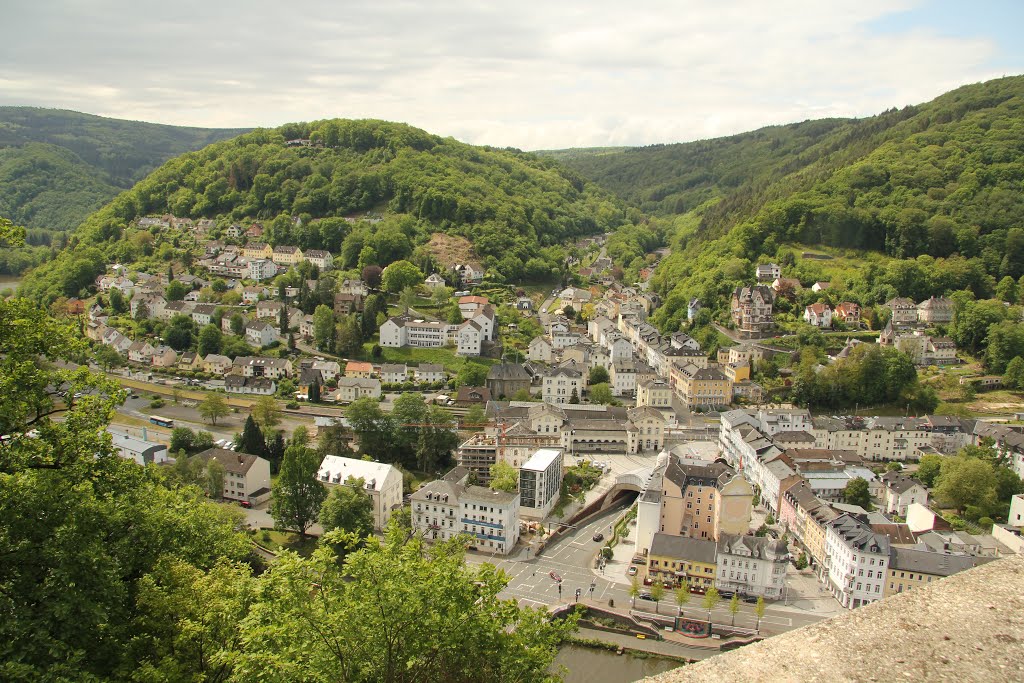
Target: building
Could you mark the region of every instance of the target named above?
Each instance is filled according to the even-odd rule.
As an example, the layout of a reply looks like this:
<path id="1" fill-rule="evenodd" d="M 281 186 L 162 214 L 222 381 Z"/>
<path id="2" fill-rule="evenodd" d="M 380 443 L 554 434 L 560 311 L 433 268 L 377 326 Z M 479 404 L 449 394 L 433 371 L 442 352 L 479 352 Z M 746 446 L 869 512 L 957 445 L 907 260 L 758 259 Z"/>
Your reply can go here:
<path id="1" fill-rule="evenodd" d="M 293 246 L 281 245 L 274 247 L 271 258 L 275 264 L 287 266 L 296 265 L 300 263 L 304 260 L 304 255 L 300 248 Z"/>
<path id="2" fill-rule="evenodd" d="M 354 361 L 350 361 L 346 363 L 344 375 L 350 378 L 360 378 L 369 379 L 373 373 L 373 367 L 371 363 L 367 362 Z"/>
<path id="3" fill-rule="evenodd" d="M 485 387 L 461 386 L 457 392 L 455 400 L 456 404 L 461 407 L 465 407 L 475 405 L 483 405 L 487 403 L 491 400 L 491 395 L 489 390 Z"/>
<path id="4" fill-rule="evenodd" d="M 558 449 L 539 449 L 519 468 L 519 479 L 520 511 L 522 516 L 543 519 L 547 516 L 558 499 L 562 480 L 562 451 Z"/>
<path id="5" fill-rule="evenodd" d="M 771 538 L 742 535 L 723 534 L 718 541 L 717 550 L 717 572 L 716 587 L 721 591 L 731 591 L 742 595 L 762 597 L 768 600 L 777 600 L 783 597 L 787 567 L 790 557 L 786 543 Z"/>
<path id="6" fill-rule="evenodd" d="M 393 512 L 402 508 L 403 482 L 402 475 L 396 468 L 389 464 L 326 454 L 322 461 L 316 478 L 329 486 L 344 485 L 353 485 L 353 480 L 362 480 L 362 489 L 370 498 L 373 504 L 374 529 L 379 531 L 385 528 Z"/>
<path id="7" fill-rule="evenodd" d="M 446 286 L 446 282 L 444 278 L 436 273 L 434 273 L 429 275 L 425 278 L 424 285 L 432 289 Z"/>
<path id="8" fill-rule="evenodd" d="M 831 307 L 825 303 L 819 302 L 805 307 L 803 318 L 810 325 L 820 328 L 829 328 L 832 324 L 833 313 Z"/>
<path id="9" fill-rule="evenodd" d="M 874 532 L 867 523 L 850 514 L 843 514 L 826 525 L 826 559 L 828 582 L 831 592 L 844 608 L 852 609 L 883 598 L 882 590 L 887 582 L 890 546 L 888 537 Z"/>
<path id="10" fill-rule="evenodd" d="M 362 398 L 369 398 L 376 399 L 381 397 L 381 384 L 379 380 L 374 378 L 356 378 L 347 376 L 339 379 L 335 395 L 335 401 L 342 403 L 349 403 Z"/>
<path id="11" fill-rule="evenodd" d="M 461 510 L 460 497 L 464 490 L 464 484 L 468 477 L 469 471 L 464 468 L 457 467 L 443 478 L 426 483 L 411 495 L 411 520 L 414 531 L 420 536 L 428 540 L 447 541 L 462 533 Z"/>
<path id="12" fill-rule="evenodd" d="M 151 362 L 154 367 L 171 367 L 175 365 L 177 361 L 177 354 L 171 347 L 164 345 L 154 347 L 151 358 Z"/>
<path id="13" fill-rule="evenodd" d="M 627 410 L 627 421 L 625 427 L 627 435 L 627 453 L 640 453 L 648 451 L 661 451 L 664 445 L 665 418 L 662 412 L 650 406 L 639 406 Z"/>
<path id="14" fill-rule="evenodd" d="M 732 398 L 732 384 L 726 376 L 720 369 L 711 367 L 701 368 L 691 365 L 682 368 L 678 376 L 676 391 L 682 401 L 691 407 L 698 406 L 716 407 L 730 405 Z"/>
<path id="15" fill-rule="evenodd" d="M 504 363 L 491 366 L 488 372 L 485 384 L 490 391 L 492 396 L 498 398 L 511 397 L 524 390 L 528 392 L 531 386 L 532 377 L 521 364 L 515 363 Z"/>
<path id="16" fill-rule="evenodd" d="M 258 282 L 273 278 L 277 273 L 277 266 L 272 260 L 266 259 L 253 259 L 248 262 L 248 277 Z"/>
<path id="17" fill-rule="evenodd" d="M 478 486 L 466 486 L 460 498 L 461 509 L 460 520 L 463 534 L 469 536 L 478 551 L 503 555 L 507 555 L 514 549 L 519 537 L 519 493 L 498 491 Z"/>
<path id="18" fill-rule="evenodd" d="M 891 313 L 890 322 L 896 325 L 904 325 L 916 323 L 918 320 L 918 307 L 912 299 L 899 297 L 895 297 L 884 304 L 884 307 L 889 309 Z"/>
<path id="19" fill-rule="evenodd" d="M 880 477 L 883 486 L 882 507 L 887 514 L 894 515 L 906 518 L 909 505 L 916 503 L 927 505 L 929 496 L 927 488 L 920 481 L 896 472 L 888 472 Z"/>
<path id="20" fill-rule="evenodd" d="M 396 316 L 387 320 L 380 328 L 380 346 L 385 347 L 403 347 L 438 348 L 443 346 L 449 341 L 449 330 L 454 328 L 447 323 L 438 321 L 428 321 L 421 319 L 415 319 L 408 316 Z"/>
<path id="21" fill-rule="evenodd" d="M 107 431 L 111 434 L 114 452 L 120 457 L 128 460 L 132 460 L 140 465 L 157 464 L 168 462 L 168 447 L 164 444 L 147 440 L 147 430 L 143 428 L 141 437 L 135 437 L 114 430 L 108 427 Z"/>
<path id="22" fill-rule="evenodd" d="M 258 357 L 237 356 L 232 363 L 233 372 L 240 374 L 244 377 L 264 377 L 272 379 L 279 379 L 293 375 L 293 368 L 291 363 L 288 359 Z"/>
<path id="23" fill-rule="evenodd" d="M 211 460 L 215 460 L 224 468 L 224 479 L 223 498 L 231 500 L 246 501 L 253 505 L 257 505 L 269 499 L 271 486 L 269 461 L 261 457 L 219 448 L 212 448 L 193 456 L 207 466 Z"/>
<path id="24" fill-rule="evenodd" d="M 656 533 L 652 540 L 648 556 L 647 575 L 652 579 L 676 585 L 685 579 L 691 588 L 703 593 L 715 585 L 717 565 L 716 560 L 717 545 L 715 541 L 660 533 Z"/>
<path id="25" fill-rule="evenodd" d="M 769 263 L 756 266 L 756 278 L 758 282 L 766 282 L 770 283 L 781 277 L 781 267 L 777 264 L 773 263 Z"/>
<path id="26" fill-rule="evenodd" d="M 474 320 L 466 320 L 457 328 L 454 335 L 456 346 L 456 354 L 463 356 L 479 356 L 482 350 L 482 343 L 485 338 L 485 333 L 479 324 Z"/>
<path id="27" fill-rule="evenodd" d="M 937 552 L 922 548 L 893 546 L 888 571 L 887 581 L 882 595 L 886 597 L 926 586 L 935 581 L 979 565 L 991 560 L 991 558 L 981 558 L 963 554 L 955 554 L 947 552 Z"/>
<path id="28" fill-rule="evenodd" d="M 584 385 L 584 379 L 580 371 L 570 368 L 559 367 L 549 371 L 542 378 L 542 397 L 545 402 L 556 404 L 568 404 L 574 393 L 577 399 L 581 398 Z"/>
<path id="29" fill-rule="evenodd" d="M 380 372 L 381 380 L 384 384 L 398 384 L 406 382 L 408 378 L 408 367 L 404 364 L 386 364 L 382 364 Z"/>
<path id="30" fill-rule="evenodd" d="M 228 375 L 225 379 L 225 392 L 233 393 L 270 396 L 276 393 L 277 386 L 274 380 L 262 377 L 246 377 L 235 375 Z"/>
<path id="31" fill-rule="evenodd" d="M 945 324 L 953 321 L 955 310 L 955 305 L 953 301 L 945 297 L 935 297 L 933 296 L 917 305 L 917 321 L 932 324 Z"/>
<path id="32" fill-rule="evenodd" d="M 833 317 L 848 326 L 855 327 L 859 326 L 861 321 L 861 310 L 858 304 L 851 302 L 842 302 L 836 306 Z"/>
<path id="33" fill-rule="evenodd" d="M 328 251 L 320 250 L 308 250 L 303 255 L 305 260 L 318 267 L 319 271 L 322 272 L 329 270 L 333 267 L 333 257 Z"/>
<path id="34" fill-rule="evenodd" d="M 648 379 L 637 384 L 637 406 L 649 406 L 653 408 L 666 410 L 671 409 L 672 393 L 671 387 L 666 381 L 659 379 Z"/>
<path id="35" fill-rule="evenodd" d="M 527 356 L 529 360 L 550 363 L 554 357 L 554 352 L 551 342 L 544 337 L 537 336 L 529 344 Z"/>
<path id="36" fill-rule="evenodd" d="M 245 335 L 247 343 L 259 348 L 267 347 L 274 343 L 277 337 L 277 332 L 275 328 L 266 322 L 258 321 L 248 321 L 245 326 Z"/>
<path id="37" fill-rule="evenodd" d="M 445 375 L 444 366 L 440 364 L 421 364 L 414 369 L 414 375 L 416 382 L 423 383 L 436 383 L 445 381 Z"/>
<path id="38" fill-rule="evenodd" d="M 746 505 L 731 505 L 727 511 L 723 507 L 722 490 L 736 476 L 731 467 L 718 462 L 707 464 L 682 460 L 666 455 L 668 461 L 657 468 L 653 476 L 661 479 L 661 503 L 659 513 L 658 531 L 662 533 L 717 541 L 723 526 L 731 533 L 745 533 L 749 525 L 752 500 L 748 497 Z M 735 500 L 742 501 L 742 492 Z M 741 488 L 749 492 L 749 485 Z"/>

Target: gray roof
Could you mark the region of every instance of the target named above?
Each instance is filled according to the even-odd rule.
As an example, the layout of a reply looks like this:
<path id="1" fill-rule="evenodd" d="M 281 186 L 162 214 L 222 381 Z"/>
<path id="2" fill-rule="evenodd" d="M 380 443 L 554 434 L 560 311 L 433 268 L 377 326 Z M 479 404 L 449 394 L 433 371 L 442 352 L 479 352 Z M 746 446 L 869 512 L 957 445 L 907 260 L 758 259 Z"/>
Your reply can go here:
<path id="1" fill-rule="evenodd" d="M 489 370 L 487 376 L 487 380 L 515 380 L 530 381 L 531 377 L 529 373 L 524 369 L 522 365 L 514 363 L 504 363 L 497 365 L 492 365 Z"/>
<path id="2" fill-rule="evenodd" d="M 211 448 L 192 456 L 206 462 L 212 458 L 217 460 L 224 468 L 226 472 L 240 474 L 245 474 L 259 460 L 259 456 L 218 448 Z"/>
<path id="3" fill-rule="evenodd" d="M 717 544 L 714 540 L 699 539 L 660 533 L 656 533 L 653 538 L 649 554 L 653 556 L 662 556 L 709 564 L 716 564 Z"/>
<path id="4" fill-rule="evenodd" d="M 888 537 L 873 532 L 869 526 L 849 514 L 843 514 L 831 522 L 830 526 L 845 542 L 849 546 L 857 550 L 870 553 L 888 555 L 890 551 L 890 545 Z"/>
<path id="5" fill-rule="evenodd" d="M 719 553 L 748 555 L 753 559 L 761 559 L 769 561 L 785 561 L 789 555 L 787 543 L 767 537 L 761 537 L 742 535 L 722 534 L 718 542 L 717 549 Z"/>
<path id="6" fill-rule="evenodd" d="M 891 554 L 890 569 L 898 571 L 908 571 L 943 577 L 948 576 L 996 559 L 977 557 L 969 555 L 958 555 L 911 548 L 894 547 Z"/>
<path id="7" fill-rule="evenodd" d="M 496 491 L 489 488 L 478 486 L 466 486 L 465 491 L 466 499 L 478 502 L 481 501 L 488 501 L 503 504 L 509 504 L 519 499 L 519 492 L 514 492 Z"/>

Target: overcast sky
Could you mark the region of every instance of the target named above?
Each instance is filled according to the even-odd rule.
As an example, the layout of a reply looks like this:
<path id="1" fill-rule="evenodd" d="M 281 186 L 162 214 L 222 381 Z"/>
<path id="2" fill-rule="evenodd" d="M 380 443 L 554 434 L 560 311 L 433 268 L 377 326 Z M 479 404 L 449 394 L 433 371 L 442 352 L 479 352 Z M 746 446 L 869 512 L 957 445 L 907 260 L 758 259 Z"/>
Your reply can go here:
<path id="1" fill-rule="evenodd" d="M 350 0 L 160 0 L 0 0 L 4 28 L 0 46 L 0 104 L 60 107 L 109 116 L 182 125 L 248 127 L 333 117 L 389 119 L 473 143 L 529 149 L 674 142 L 732 134 L 770 124 L 833 116 L 867 116 L 891 107 L 922 102 L 959 85 L 1024 72 L 1024 52 L 1018 34 L 1024 24 L 1024 0 L 632 0 L 560 0 L 501 2 L 443 0 L 354 2 Z"/>

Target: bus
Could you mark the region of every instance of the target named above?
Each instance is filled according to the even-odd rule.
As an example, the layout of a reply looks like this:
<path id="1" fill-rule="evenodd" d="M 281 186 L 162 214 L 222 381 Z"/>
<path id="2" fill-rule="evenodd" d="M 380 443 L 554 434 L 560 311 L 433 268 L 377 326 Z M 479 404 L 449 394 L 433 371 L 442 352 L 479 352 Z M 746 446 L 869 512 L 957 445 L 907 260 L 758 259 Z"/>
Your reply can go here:
<path id="1" fill-rule="evenodd" d="M 149 417 L 149 422 L 155 425 L 168 428 L 173 428 L 174 424 L 174 421 L 170 419 L 157 416 L 153 415 Z"/>

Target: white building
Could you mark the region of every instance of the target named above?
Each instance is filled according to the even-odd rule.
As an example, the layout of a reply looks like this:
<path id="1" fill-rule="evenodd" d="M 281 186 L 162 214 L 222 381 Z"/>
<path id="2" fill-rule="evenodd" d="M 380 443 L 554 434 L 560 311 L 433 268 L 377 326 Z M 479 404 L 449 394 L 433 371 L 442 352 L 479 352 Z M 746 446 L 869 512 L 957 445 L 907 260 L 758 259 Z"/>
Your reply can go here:
<path id="1" fill-rule="evenodd" d="M 446 541 L 462 533 L 461 510 L 460 496 L 464 491 L 464 487 L 460 481 L 452 481 L 447 474 L 444 478 L 426 483 L 411 495 L 411 520 L 414 531 L 425 539 Z M 468 471 L 463 468 L 456 468 L 453 472 L 461 471 L 465 473 L 461 480 L 468 476 Z"/>
<path id="2" fill-rule="evenodd" d="M 762 597 L 768 600 L 777 600 L 783 597 L 787 565 L 790 557 L 786 543 L 768 537 L 722 534 L 718 541 L 717 554 L 717 572 L 716 587 L 721 591 L 730 591 L 744 595 Z"/>
<path id="3" fill-rule="evenodd" d="M 255 259 L 248 262 L 248 275 L 250 279 L 257 281 L 262 281 L 274 277 L 277 272 L 277 267 L 275 263 L 268 259 Z"/>
<path id="4" fill-rule="evenodd" d="M 477 549 L 483 552 L 506 555 L 514 549 L 519 537 L 519 524 L 518 519 L 520 498 L 517 492 L 503 492 L 477 486 L 467 486 L 461 498 L 461 516 L 462 532 L 472 538 Z"/>
<path id="5" fill-rule="evenodd" d="M 483 330 L 475 320 L 466 320 L 460 325 L 455 333 L 456 351 L 457 355 L 466 356 L 479 356 L 482 349 L 482 343 L 485 337 Z"/>
<path id="6" fill-rule="evenodd" d="M 556 404 L 568 404 L 575 390 L 577 398 L 581 398 L 584 385 L 581 372 L 568 368 L 555 368 L 543 377 L 542 390 L 542 397 L 545 402 Z"/>
<path id="7" fill-rule="evenodd" d="M 523 516 L 543 519 L 548 515 L 558 498 L 562 479 L 562 451 L 557 449 L 539 449 L 520 467 L 519 480 L 520 509 Z"/>
<path id="8" fill-rule="evenodd" d="M 350 479 L 363 479 L 363 489 L 371 498 L 373 505 L 374 529 L 379 531 L 385 527 L 393 512 L 402 507 L 403 482 L 401 474 L 393 465 L 331 455 L 326 455 L 322 462 L 316 478 L 330 485 L 349 485 Z"/>
<path id="9" fill-rule="evenodd" d="M 909 505 L 916 503 L 927 506 L 928 500 L 928 491 L 924 484 L 910 477 L 903 475 L 898 472 L 888 472 L 880 478 L 883 486 L 882 497 L 883 508 L 887 514 L 897 515 L 906 518 Z"/>
<path id="10" fill-rule="evenodd" d="M 367 397 L 375 399 L 381 397 L 381 381 L 375 378 L 365 378 L 343 377 L 338 380 L 336 396 L 337 401 L 343 403 L 349 403 L 361 398 Z"/>
<path id="11" fill-rule="evenodd" d="M 414 375 L 416 382 L 423 383 L 432 383 L 445 381 L 445 373 L 443 365 L 439 364 L 421 364 L 414 369 Z"/>
<path id="12" fill-rule="evenodd" d="M 381 366 L 380 374 L 382 383 L 396 384 L 403 383 L 408 379 L 408 367 L 404 364 L 388 364 L 386 363 Z"/>
<path id="13" fill-rule="evenodd" d="M 890 553 L 889 539 L 885 535 L 874 533 L 869 525 L 848 514 L 844 514 L 826 525 L 826 562 L 829 587 L 833 595 L 844 608 L 852 609 L 882 599 Z"/>
<path id="14" fill-rule="evenodd" d="M 260 321 L 249 321 L 245 327 L 245 335 L 247 343 L 257 347 L 261 348 L 271 345 L 276 339 L 277 333 L 274 327 L 267 323 Z"/>
<path id="15" fill-rule="evenodd" d="M 385 347 L 403 347 L 436 348 L 444 346 L 449 340 L 449 330 L 453 327 L 445 322 L 416 319 L 406 316 L 396 316 L 387 320 L 380 328 L 380 346 Z"/>
<path id="16" fill-rule="evenodd" d="M 146 432 L 144 428 L 141 437 L 133 437 L 128 434 L 115 431 L 109 427 L 107 431 L 111 434 L 114 451 L 119 457 L 135 461 L 138 465 L 156 464 L 168 462 L 168 449 L 165 444 L 149 441 L 146 437 Z"/>
<path id="17" fill-rule="evenodd" d="M 220 463 L 224 470 L 224 480 L 223 497 L 230 500 L 247 501 L 254 505 L 269 500 L 271 486 L 269 461 L 261 457 L 219 448 L 212 448 L 193 456 L 205 464 L 214 459 Z"/>
<path id="18" fill-rule="evenodd" d="M 529 344 L 527 356 L 529 360 L 550 363 L 554 356 L 552 345 L 546 338 L 538 336 L 533 339 Z"/>

